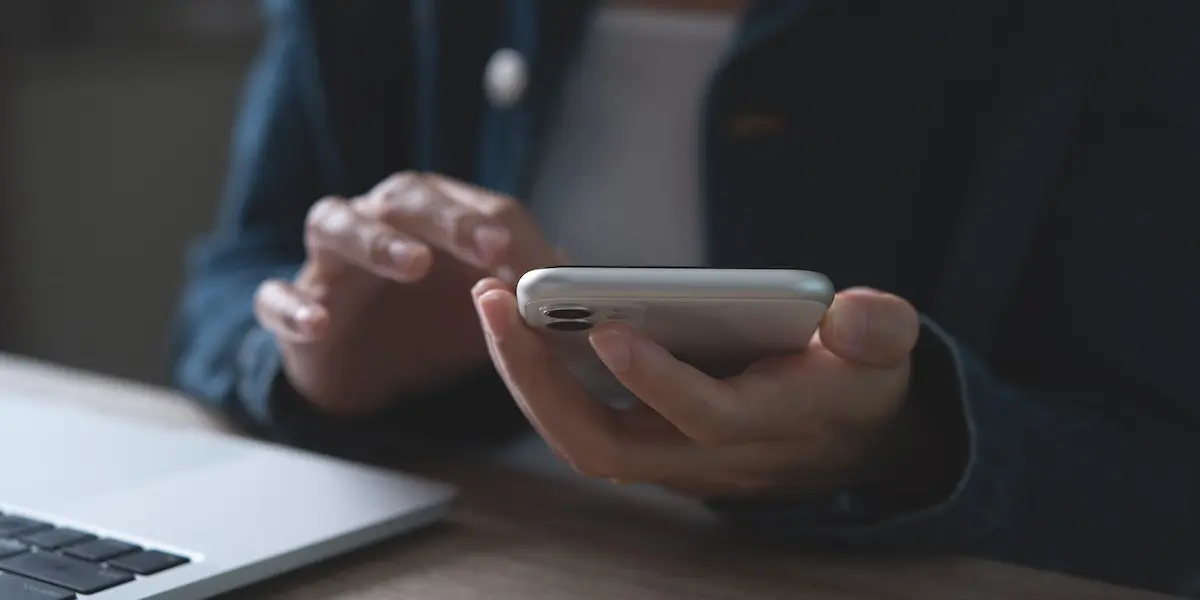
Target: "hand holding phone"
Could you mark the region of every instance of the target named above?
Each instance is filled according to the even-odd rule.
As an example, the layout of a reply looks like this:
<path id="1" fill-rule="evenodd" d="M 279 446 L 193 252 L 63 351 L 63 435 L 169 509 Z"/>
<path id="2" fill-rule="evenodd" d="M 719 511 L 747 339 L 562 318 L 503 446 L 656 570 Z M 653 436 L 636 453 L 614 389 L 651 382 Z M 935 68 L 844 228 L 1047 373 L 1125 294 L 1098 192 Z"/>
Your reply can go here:
<path id="1" fill-rule="evenodd" d="M 777 297 L 755 293 L 747 298 L 779 300 L 807 317 L 781 319 L 776 311 L 749 311 L 754 327 L 746 331 L 744 320 L 725 320 L 724 304 L 741 304 L 748 296 L 729 290 L 746 288 L 736 273 L 722 273 L 723 286 L 700 297 L 701 315 L 718 316 L 719 328 L 689 312 L 681 319 L 673 306 L 696 295 L 678 293 L 680 281 L 671 279 L 670 294 L 662 294 L 663 276 L 624 281 L 621 293 L 612 293 L 605 273 L 555 272 L 570 278 L 530 279 L 518 294 L 496 279 L 483 279 L 472 291 L 493 363 L 519 407 L 558 455 L 584 475 L 625 482 L 654 482 L 695 497 L 723 497 L 762 493 L 771 495 L 851 489 L 916 505 L 945 492 L 961 471 L 963 433 L 945 418 L 941 399 L 909 396 L 911 357 L 921 325 L 914 307 L 900 297 L 871 289 L 842 290 L 827 303 L 822 278 L 802 273 L 770 273 L 790 282 L 806 281 Z M 703 364 L 710 357 L 764 356 L 748 368 L 728 377 L 713 377 L 676 358 L 679 354 Z M 602 374 L 596 363 L 621 385 L 632 406 L 616 407 L 597 402 L 595 382 L 581 383 L 578 374 Z M 632 303 L 641 316 L 612 320 L 610 305 L 624 310 Z M 765 321 L 790 329 L 788 336 L 762 327 Z M 654 307 L 662 308 L 673 318 L 665 320 Z M 747 331 L 770 334 L 764 337 L 744 336 Z M 575 374 L 564 365 L 563 356 L 575 366 Z M 818 335 L 810 335 L 809 324 L 817 323 Z M 781 290 L 776 279 L 766 289 Z M 734 344 L 707 344 L 714 339 Z M 623 320 L 640 326 L 615 325 Z"/>

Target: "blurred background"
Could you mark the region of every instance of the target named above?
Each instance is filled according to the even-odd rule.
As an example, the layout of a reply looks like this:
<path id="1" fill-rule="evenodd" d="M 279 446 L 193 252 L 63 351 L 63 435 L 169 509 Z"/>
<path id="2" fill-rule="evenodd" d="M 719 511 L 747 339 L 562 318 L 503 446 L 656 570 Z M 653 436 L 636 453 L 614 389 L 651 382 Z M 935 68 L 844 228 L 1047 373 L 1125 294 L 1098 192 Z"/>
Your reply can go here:
<path id="1" fill-rule="evenodd" d="M 167 383 L 166 335 L 181 280 L 185 247 L 212 222 L 220 192 L 237 98 L 259 38 L 257 4 L 251 0 L 18 0 L 0 2 L 0 350 L 153 383 Z"/>

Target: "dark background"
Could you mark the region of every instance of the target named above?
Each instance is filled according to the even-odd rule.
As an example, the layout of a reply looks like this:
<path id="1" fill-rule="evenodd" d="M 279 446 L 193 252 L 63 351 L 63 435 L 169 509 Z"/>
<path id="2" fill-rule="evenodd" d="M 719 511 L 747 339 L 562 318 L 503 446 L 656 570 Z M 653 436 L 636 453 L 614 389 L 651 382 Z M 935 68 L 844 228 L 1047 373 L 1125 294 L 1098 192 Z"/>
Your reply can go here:
<path id="1" fill-rule="evenodd" d="M 0 2 L 0 350 L 155 383 L 167 382 L 165 340 L 182 273 L 185 244 L 210 225 L 222 182 L 231 127 L 242 82 L 260 37 L 256 2 L 252 0 L 12 0 Z"/>

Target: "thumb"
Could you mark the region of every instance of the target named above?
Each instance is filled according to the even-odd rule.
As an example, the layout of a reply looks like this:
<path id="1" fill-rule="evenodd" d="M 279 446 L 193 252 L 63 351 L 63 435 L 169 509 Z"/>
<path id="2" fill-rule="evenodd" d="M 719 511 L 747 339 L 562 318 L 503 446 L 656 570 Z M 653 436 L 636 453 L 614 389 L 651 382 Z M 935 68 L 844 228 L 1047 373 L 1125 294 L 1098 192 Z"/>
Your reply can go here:
<path id="1" fill-rule="evenodd" d="M 920 326 L 918 314 L 913 306 L 898 296 L 866 288 L 851 288 L 837 294 L 820 327 L 821 344 L 844 360 L 884 368 L 900 366 L 916 345 Z"/>

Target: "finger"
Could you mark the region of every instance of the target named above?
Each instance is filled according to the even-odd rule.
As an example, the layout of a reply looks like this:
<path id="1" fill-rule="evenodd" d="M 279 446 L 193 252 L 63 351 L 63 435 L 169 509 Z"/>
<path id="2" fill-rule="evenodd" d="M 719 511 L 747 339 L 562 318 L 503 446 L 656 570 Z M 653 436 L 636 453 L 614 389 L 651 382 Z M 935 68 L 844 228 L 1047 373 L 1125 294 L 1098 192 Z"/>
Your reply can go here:
<path id="1" fill-rule="evenodd" d="M 613 413 L 616 419 L 620 422 L 619 427 L 623 433 L 636 440 L 649 442 L 682 444 L 690 440 L 657 412 L 643 404 L 637 404 L 629 408 Z M 485 278 L 476 284 L 472 292 L 476 298 L 492 290 L 512 290 L 506 284 L 495 278 Z"/>
<path id="2" fill-rule="evenodd" d="M 435 175 L 411 173 L 404 173 L 393 177 L 376 187 L 365 200 L 366 209 L 399 230 L 405 231 L 471 265 L 499 276 L 508 283 L 515 283 L 516 277 L 530 269 L 555 263 L 555 255 L 542 238 L 536 226 L 516 201 L 510 198 Z"/>
<path id="3" fill-rule="evenodd" d="M 511 244 L 512 232 L 501 224 L 487 221 L 482 201 L 467 203 L 461 202 L 432 185 L 432 175 L 412 172 L 405 172 L 391 177 L 378 185 L 361 201 L 362 210 L 480 269 L 488 270 L 504 262 Z M 497 207 L 487 207 L 495 212 Z"/>
<path id="4" fill-rule="evenodd" d="M 257 290 L 254 299 L 254 314 L 260 325 L 280 339 L 289 342 L 311 342 L 320 339 L 328 327 L 328 314 L 322 306 L 308 297 L 289 283 L 275 278 L 264 282 Z"/>
<path id="5" fill-rule="evenodd" d="M 306 224 L 306 241 L 310 256 L 319 261 L 331 255 L 367 270 L 381 277 L 402 282 L 412 282 L 422 279 L 432 266 L 432 253 L 423 243 L 357 211 L 347 202 L 338 198 L 325 198 L 316 203 L 310 210 Z"/>
<path id="6" fill-rule="evenodd" d="M 512 288 L 503 281 L 498 278 L 492 277 L 485 277 L 476 283 L 471 292 L 474 299 L 489 291 L 494 290 L 505 290 L 512 291 Z"/>
<path id="7" fill-rule="evenodd" d="M 721 380 L 713 378 L 677 359 L 662 347 L 627 326 L 607 325 L 593 331 L 588 337 L 599 358 L 631 392 L 666 418 L 688 437 L 706 446 L 715 446 L 734 442 L 745 428 L 741 421 L 746 412 L 734 389 Z"/>
<path id="8" fill-rule="evenodd" d="M 636 403 L 628 408 L 624 408 L 617 413 L 621 429 L 631 438 L 649 444 L 687 446 L 695 445 L 693 441 L 659 413 L 648 405 L 643 403 Z"/>
<path id="9" fill-rule="evenodd" d="M 426 176 L 427 183 L 437 192 L 482 214 L 485 222 L 510 233 L 508 237 L 501 235 L 496 241 L 508 241 L 507 248 L 495 243 L 496 253 L 491 256 L 492 264 L 498 266 L 498 273 L 505 282 L 514 283 L 519 276 L 528 270 L 563 263 L 565 256 L 560 249 L 552 247 L 544 238 L 537 224 L 515 199 L 436 174 Z M 477 230 L 476 239 L 483 249 L 488 245 L 485 240 L 480 240 L 478 231 L 489 232 L 490 226 L 486 225 Z"/>
<path id="10" fill-rule="evenodd" d="M 920 328 L 919 317 L 914 307 L 900 297 L 871 289 L 857 288 L 838 293 L 819 329 L 821 344 L 845 361 L 883 368 L 890 368 L 902 365 L 916 344 Z"/>
<path id="11" fill-rule="evenodd" d="M 517 403 L 533 425 L 553 449 L 577 470 L 586 475 L 626 481 L 655 481 L 667 478 L 685 477 L 703 471 L 703 460 L 688 447 L 640 437 L 648 429 L 643 421 L 631 426 L 622 414 L 591 398 L 566 369 L 559 364 L 540 338 L 520 321 L 512 292 L 486 280 L 474 290 L 476 303 L 493 361 Z"/>

